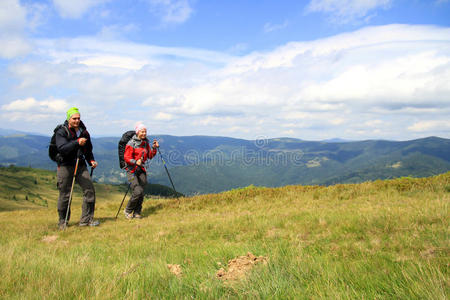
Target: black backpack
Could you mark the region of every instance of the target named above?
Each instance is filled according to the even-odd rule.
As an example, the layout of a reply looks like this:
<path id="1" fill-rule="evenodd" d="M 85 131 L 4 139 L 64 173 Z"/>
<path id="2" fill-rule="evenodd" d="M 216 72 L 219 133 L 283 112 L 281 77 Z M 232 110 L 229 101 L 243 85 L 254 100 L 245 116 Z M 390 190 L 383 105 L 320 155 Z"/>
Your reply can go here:
<path id="1" fill-rule="evenodd" d="M 62 158 L 58 151 L 56 144 L 56 132 L 62 127 L 64 128 L 67 134 L 67 136 L 70 136 L 70 134 L 66 126 L 62 125 L 64 124 L 59 124 L 54 130 L 54 132 L 51 138 L 48 151 L 48 156 L 49 154 L 50 159 L 58 163 L 60 163 L 61 162 Z"/>
<path id="2" fill-rule="evenodd" d="M 121 169 L 125 168 L 127 165 L 124 159 L 124 156 L 125 148 L 128 142 L 133 136 L 135 133 L 135 131 L 131 131 L 133 130 L 129 131 L 128 131 L 123 134 L 118 144 L 118 148 L 119 164 Z"/>

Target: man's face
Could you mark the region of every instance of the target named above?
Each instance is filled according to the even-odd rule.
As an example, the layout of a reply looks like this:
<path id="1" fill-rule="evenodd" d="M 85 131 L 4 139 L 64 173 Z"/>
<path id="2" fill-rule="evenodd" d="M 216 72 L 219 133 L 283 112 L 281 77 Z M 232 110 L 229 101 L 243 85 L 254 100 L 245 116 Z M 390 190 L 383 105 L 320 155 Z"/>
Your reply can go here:
<path id="1" fill-rule="evenodd" d="M 80 123 L 80 114 L 73 114 L 68 121 L 70 129 L 71 128 L 77 129 L 79 127 Z"/>

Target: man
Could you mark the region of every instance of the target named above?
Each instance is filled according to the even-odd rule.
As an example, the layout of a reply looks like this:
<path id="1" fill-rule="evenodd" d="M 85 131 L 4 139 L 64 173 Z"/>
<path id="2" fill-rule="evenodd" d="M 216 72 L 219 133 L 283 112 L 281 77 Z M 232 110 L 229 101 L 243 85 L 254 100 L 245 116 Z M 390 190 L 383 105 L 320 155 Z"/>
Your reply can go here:
<path id="1" fill-rule="evenodd" d="M 87 169 L 86 162 L 94 168 L 98 165 L 94 158 L 92 151 L 92 146 L 89 133 L 80 118 L 80 112 L 76 107 L 72 107 L 67 112 L 67 119 L 62 127 L 56 131 L 56 144 L 58 152 L 57 184 L 59 191 L 58 206 L 59 222 L 59 228 L 63 229 L 68 225 L 65 221 L 73 179 L 77 158 L 79 158 L 78 168 L 75 179 L 82 189 L 83 195 L 82 213 L 79 226 L 98 226 L 100 222 L 93 219 L 95 207 L 95 192 L 94 187 Z M 69 211 L 69 219 L 70 217 L 70 209 Z"/>
<path id="2" fill-rule="evenodd" d="M 128 179 L 131 184 L 132 195 L 126 207 L 124 212 L 127 219 L 137 218 L 138 219 L 142 218 L 141 213 L 144 196 L 144 188 L 147 183 L 147 178 L 146 171 L 144 166 L 146 161 L 151 159 L 156 155 L 159 145 L 156 139 L 153 141 L 151 150 L 147 136 L 147 131 L 145 125 L 138 123 L 135 128 L 135 135 L 130 139 L 125 148 L 124 159 L 127 165 L 127 173 Z"/>

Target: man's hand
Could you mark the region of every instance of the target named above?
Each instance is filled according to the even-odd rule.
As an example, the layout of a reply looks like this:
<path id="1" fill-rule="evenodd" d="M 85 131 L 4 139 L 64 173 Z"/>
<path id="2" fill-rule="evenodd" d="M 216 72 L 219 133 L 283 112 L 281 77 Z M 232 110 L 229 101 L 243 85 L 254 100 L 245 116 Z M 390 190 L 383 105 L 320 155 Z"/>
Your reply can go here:
<path id="1" fill-rule="evenodd" d="M 153 140 L 152 148 L 159 148 L 159 144 L 157 140 L 155 140 L 157 139 Z"/>
<path id="2" fill-rule="evenodd" d="M 136 165 L 141 166 L 142 163 L 142 159 L 139 159 L 136 161 Z"/>
<path id="3" fill-rule="evenodd" d="M 91 161 L 91 167 L 95 169 L 98 165 L 99 164 L 95 161 Z"/>
<path id="4" fill-rule="evenodd" d="M 80 146 L 84 146 L 86 144 L 87 140 L 86 138 L 80 138 L 79 137 L 78 142 Z"/>

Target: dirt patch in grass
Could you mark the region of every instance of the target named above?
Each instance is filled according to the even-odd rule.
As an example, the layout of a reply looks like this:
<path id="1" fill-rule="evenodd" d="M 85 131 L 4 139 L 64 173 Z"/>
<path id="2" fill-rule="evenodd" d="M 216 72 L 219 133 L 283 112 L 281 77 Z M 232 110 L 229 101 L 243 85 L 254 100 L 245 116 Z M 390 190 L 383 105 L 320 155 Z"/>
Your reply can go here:
<path id="1" fill-rule="evenodd" d="M 434 258 L 438 249 L 437 249 L 434 247 L 430 247 L 420 252 L 420 254 L 422 257 L 427 259 Z"/>
<path id="2" fill-rule="evenodd" d="M 51 235 L 49 236 L 44 236 L 42 239 L 43 242 L 50 243 L 55 242 L 58 238 L 58 236 L 56 235 Z"/>
<path id="3" fill-rule="evenodd" d="M 180 277 L 182 276 L 182 269 L 180 265 L 176 264 L 167 264 L 167 266 L 170 272 L 174 274 L 175 276 Z"/>
<path id="4" fill-rule="evenodd" d="M 232 259 L 228 263 L 228 267 L 226 271 L 224 268 L 219 269 L 215 276 L 221 280 L 228 281 L 234 281 L 239 280 L 245 278 L 247 274 L 255 265 L 260 264 L 267 265 L 267 258 L 262 256 L 258 256 L 258 257 L 254 255 L 249 251 L 246 256 L 242 256 Z"/>

